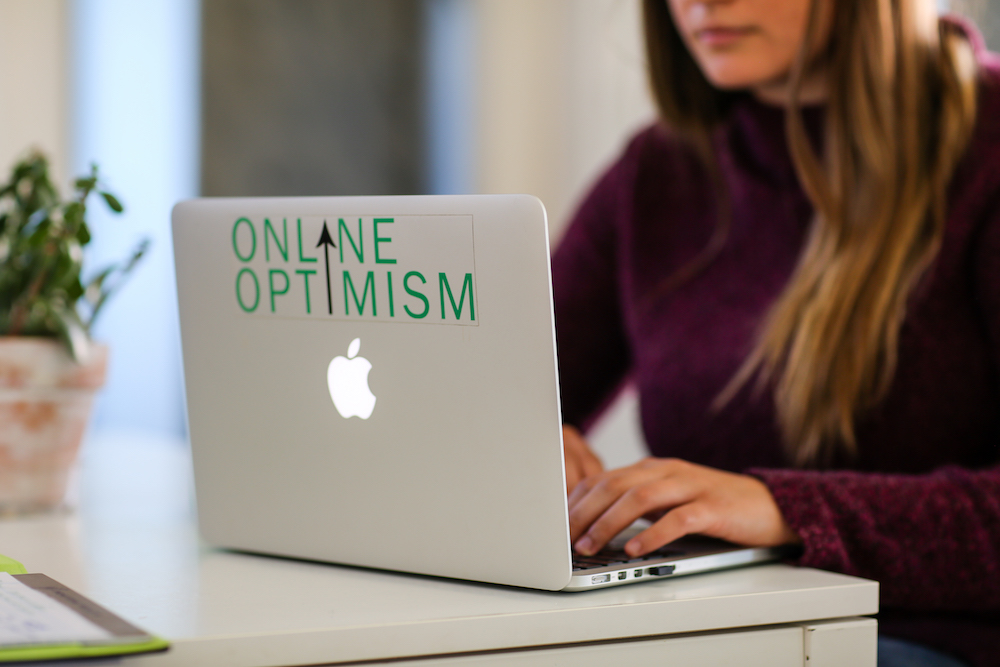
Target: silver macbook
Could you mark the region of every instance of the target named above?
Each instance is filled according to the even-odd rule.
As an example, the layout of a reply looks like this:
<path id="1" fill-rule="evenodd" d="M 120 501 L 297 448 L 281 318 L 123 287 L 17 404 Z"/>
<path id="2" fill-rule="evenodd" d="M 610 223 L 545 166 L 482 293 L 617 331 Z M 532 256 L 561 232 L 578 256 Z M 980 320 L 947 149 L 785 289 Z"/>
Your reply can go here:
<path id="1" fill-rule="evenodd" d="M 546 217 L 542 204 L 530 195 L 337 198 L 200 199 L 179 203 L 173 210 L 173 233 L 182 335 L 187 405 L 201 532 L 212 544 L 245 551 L 548 590 L 582 590 L 650 580 L 775 559 L 778 550 L 742 548 L 697 537 L 670 544 L 662 552 L 635 561 L 612 549 L 574 565 L 568 527 Z"/>

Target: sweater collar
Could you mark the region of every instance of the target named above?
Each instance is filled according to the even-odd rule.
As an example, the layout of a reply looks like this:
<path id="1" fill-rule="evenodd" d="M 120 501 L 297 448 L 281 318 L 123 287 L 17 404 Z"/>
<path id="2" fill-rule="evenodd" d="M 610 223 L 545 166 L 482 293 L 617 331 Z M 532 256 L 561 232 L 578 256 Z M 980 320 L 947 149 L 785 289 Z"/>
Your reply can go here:
<path id="1" fill-rule="evenodd" d="M 723 161 L 741 172 L 747 172 L 760 179 L 784 187 L 798 182 L 786 135 L 787 110 L 783 108 L 762 103 L 748 93 L 737 100 L 730 112 L 729 118 L 720 129 L 716 137 L 716 146 Z M 803 107 L 802 112 L 807 133 L 815 149 L 822 151 L 824 106 Z"/>

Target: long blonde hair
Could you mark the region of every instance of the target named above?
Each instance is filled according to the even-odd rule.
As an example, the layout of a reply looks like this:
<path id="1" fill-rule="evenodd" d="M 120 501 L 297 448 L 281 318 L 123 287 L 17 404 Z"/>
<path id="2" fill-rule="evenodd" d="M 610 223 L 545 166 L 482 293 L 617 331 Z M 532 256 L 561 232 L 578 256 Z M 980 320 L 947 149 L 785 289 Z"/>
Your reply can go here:
<path id="1" fill-rule="evenodd" d="M 969 40 L 956 25 L 938 20 L 933 0 L 862 0 L 834 2 L 830 43 L 821 56 L 827 81 L 824 156 L 817 156 L 806 135 L 798 95 L 820 24 L 819 1 L 813 0 L 803 45 L 791 73 L 786 129 L 790 150 L 800 182 L 815 207 L 815 218 L 795 271 L 766 316 L 754 348 L 720 400 L 725 401 L 753 376 L 773 386 L 777 417 L 790 457 L 799 465 L 823 465 L 838 451 L 856 455 L 855 419 L 885 395 L 895 374 L 899 333 L 910 295 L 938 253 L 943 235 L 948 184 L 970 138 L 975 119 L 976 64 Z M 710 138 L 713 130 L 724 121 L 737 95 L 711 87 L 685 46 L 672 21 L 666 0 L 644 0 L 644 22 L 651 85 L 663 120 L 673 131 L 690 140 L 713 172 Z"/>

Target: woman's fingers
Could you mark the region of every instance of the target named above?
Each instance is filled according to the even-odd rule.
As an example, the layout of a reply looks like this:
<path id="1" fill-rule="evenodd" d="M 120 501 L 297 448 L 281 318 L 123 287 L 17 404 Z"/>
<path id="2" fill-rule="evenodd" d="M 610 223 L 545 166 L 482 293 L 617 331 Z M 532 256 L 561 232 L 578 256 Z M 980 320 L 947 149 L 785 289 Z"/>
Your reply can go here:
<path id="1" fill-rule="evenodd" d="M 571 536 L 575 527 L 577 533 L 584 533 L 574 542 L 577 552 L 587 555 L 594 553 L 602 548 L 619 533 L 638 519 L 652 512 L 672 508 L 689 502 L 697 495 L 697 487 L 688 479 L 673 477 L 656 477 L 645 471 L 641 471 L 619 479 L 617 485 L 609 484 L 610 493 L 599 487 L 570 510 Z"/>
<path id="2" fill-rule="evenodd" d="M 586 441 L 577 429 L 568 425 L 563 425 L 563 436 L 567 489 L 567 493 L 571 493 L 581 480 L 603 472 L 603 464 L 589 446 Z"/>
<path id="3" fill-rule="evenodd" d="M 705 533 L 712 532 L 711 527 L 716 517 L 711 508 L 700 502 L 694 501 L 674 508 L 649 527 L 628 541 L 624 547 L 626 553 L 634 557 L 640 556 L 655 550 L 688 534 Z"/>
<path id="4" fill-rule="evenodd" d="M 570 455 L 569 451 L 566 451 L 564 459 L 565 463 L 566 482 L 567 494 L 571 493 L 583 477 L 582 468 L 580 464 L 574 457 Z"/>
<path id="5" fill-rule="evenodd" d="M 638 478 L 634 471 L 629 468 L 624 468 L 589 477 L 580 482 L 568 498 L 569 524 L 571 540 L 575 542 L 600 517 L 632 486 L 646 480 Z"/>
<path id="6" fill-rule="evenodd" d="M 625 526 L 648 512 L 671 507 L 681 501 L 680 497 L 688 493 L 689 483 L 677 485 L 671 481 L 683 466 L 683 462 L 667 459 L 646 459 L 634 465 L 593 476 L 580 482 L 569 498 L 570 537 L 576 542 L 586 532 L 592 533 L 590 537 L 591 551 L 597 551 L 617 533 L 607 533 L 623 522 Z M 587 549 L 587 545 L 580 545 L 580 549 Z"/>
<path id="7" fill-rule="evenodd" d="M 580 481 L 569 495 L 568 502 L 570 512 L 586 498 L 595 493 L 607 500 L 606 506 L 610 506 L 611 502 L 632 486 L 650 479 L 669 476 L 680 465 L 684 465 L 682 461 L 671 459 L 663 459 L 647 458 L 633 465 L 592 475 Z"/>

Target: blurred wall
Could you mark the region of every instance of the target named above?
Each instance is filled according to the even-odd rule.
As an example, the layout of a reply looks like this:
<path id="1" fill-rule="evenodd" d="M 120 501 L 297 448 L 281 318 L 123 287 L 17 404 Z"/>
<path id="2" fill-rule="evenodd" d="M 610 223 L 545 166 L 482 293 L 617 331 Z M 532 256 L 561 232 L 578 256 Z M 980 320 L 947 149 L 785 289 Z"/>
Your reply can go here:
<path id="1" fill-rule="evenodd" d="M 108 382 L 99 400 L 94 429 L 153 433 L 178 437 L 184 434 L 179 336 L 169 214 L 175 201 L 197 195 L 198 155 L 198 0 L 72 0 L 73 173 L 84 173 L 95 160 L 108 187 L 127 207 L 123 216 L 112 215 L 96 200 L 88 210 L 95 239 L 87 249 L 85 274 L 125 258 L 141 238 L 152 241 L 149 253 L 125 286 L 107 305 L 95 327 L 95 337 L 110 344 L 111 352 Z"/>
<path id="2" fill-rule="evenodd" d="M 425 191 L 422 88 L 423 4 L 409 0 L 296 0 L 211 0 L 202 6 L 202 194 L 210 196 L 288 195 L 412 194 Z"/>
<path id="3" fill-rule="evenodd" d="M 476 0 L 478 7 L 476 30 L 478 34 L 478 190 L 482 192 L 528 192 L 541 197 L 549 212 L 551 228 L 558 234 L 587 185 L 621 149 L 629 134 L 655 117 L 646 89 L 638 0 Z"/>
<path id="4" fill-rule="evenodd" d="M 50 156 L 53 179 L 64 191 L 68 182 L 69 126 L 69 54 L 68 6 L 66 0 L 0 0 L 0 179 L 6 181 L 12 163 L 31 147 L 39 148 Z"/>

